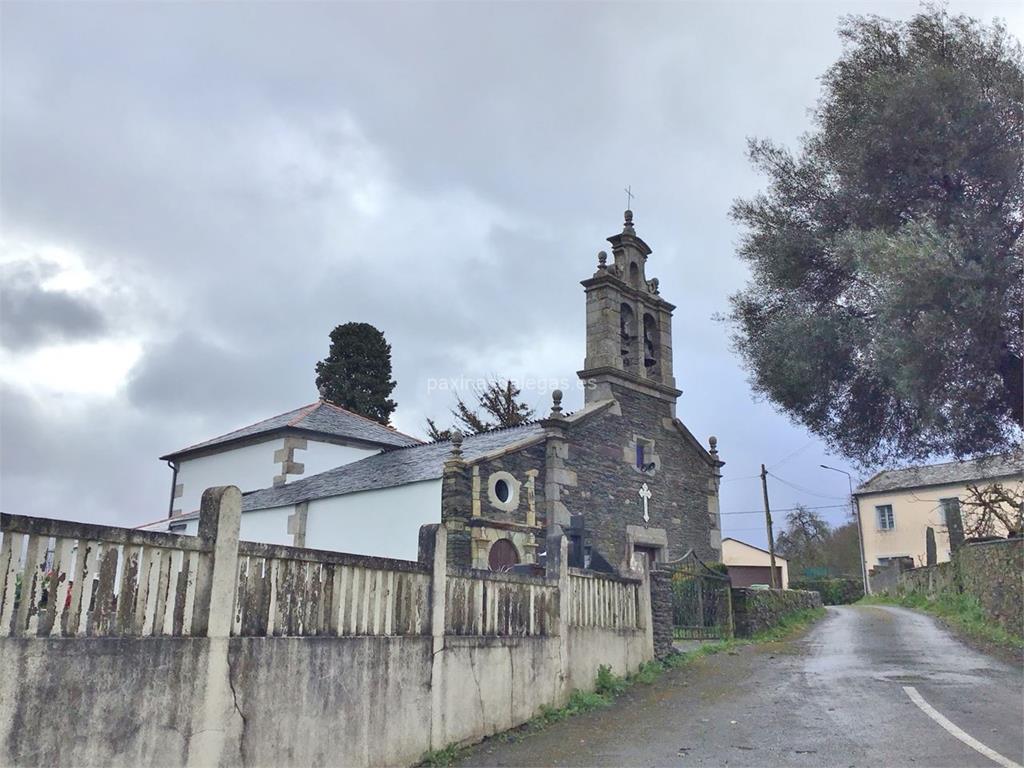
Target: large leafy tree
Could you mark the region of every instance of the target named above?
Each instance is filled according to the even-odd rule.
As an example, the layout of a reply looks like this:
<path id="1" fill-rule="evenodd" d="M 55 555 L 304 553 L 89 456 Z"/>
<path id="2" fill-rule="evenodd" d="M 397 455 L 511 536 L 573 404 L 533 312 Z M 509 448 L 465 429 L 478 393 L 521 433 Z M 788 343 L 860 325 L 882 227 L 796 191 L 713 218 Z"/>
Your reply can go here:
<path id="1" fill-rule="evenodd" d="M 828 554 L 826 550 L 830 537 L 831 530 L 827 522 L 818 514 L 802 505 L 798 505 L 787 514 L 785 530 L 776 537 L 775 549 L 789 561 L 791 574 L 801 574 L 804 568 L 828 565 Z"/>
<path id="2" fill-rule="evenodd" d="M 427 418 L 427 431 L 432 440 L 448 440 L 456 427 L 471 434 L 484 432 L 496 428 L 518 426 L 527 422 L 534 417 L 534 411 L 519 399 L 522 392 L 511 379 L 504 382 L 492 380 L 476 393 L 476 408 L 470 407 L 459 395 L 456 407 L 451 412 L 457 423 L 453 428 L 440 429 L 433 420 Z"/>
<path id="3" fill-rule="evenodd" d="M 930 6 L 905 23 L 874 17 L 846 17 L 839 28 L 845 51 L 823 77 L 823 93 L 813 113 L 814 128 L 794 153 L 769 141 L 752 141 L 748 150 L 753 164 L 771 179 L 767 192 L 735 203 L 732 217 L 745 228 L 738 252 L 752 270 L 750 283 L 730 300 L 735 345 L 744 360 L 755 390 L 845 455 L 865 465 L 951 453 L 960 456 L 1004 449 L 1019 440 L 1022 415 L 1022 308 L 1024 304 L 1022 146 L 1024 75 L 1020 45 L 1000 23 L 989 25 Z"/>
<path id="4" fill-rule="evenodd" d="M 816 511 L 798 504 L 787 516 L 785 529 L 776 537 L 776 551 L 788 559 L 791 578 L 798 579 L 805 576 L 805 569 L 820 569 L 831 575 L 855 575 L 860 573 L 860 552 L 856 522 L 850 521 L 833 529 Z"/>
<path id="5" fill-rule="evenodd" d="M 330 347 L 328 356 L 316 364 L 316 384 L 324 400 L 387 425 L 397 404 L 389 397 L 397 384 L 392 378 L 391 349 L 382 332 L 371 324 L 351 322 L 336 327 L 330 334 Z"/>

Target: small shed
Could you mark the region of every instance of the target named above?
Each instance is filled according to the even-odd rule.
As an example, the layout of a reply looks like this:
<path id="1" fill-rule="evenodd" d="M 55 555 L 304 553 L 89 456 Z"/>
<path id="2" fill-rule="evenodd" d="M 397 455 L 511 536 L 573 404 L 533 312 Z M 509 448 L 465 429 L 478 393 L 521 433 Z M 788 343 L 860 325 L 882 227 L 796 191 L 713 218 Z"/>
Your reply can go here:
<path id="1" fill-rule="evenodd" d="M 723 538 L 722 543 L 722 561 L 727 567 L 733 587 L 747 587 L 755 585 L 770 585 L 770 555 L 768 551 L 745 542 L 731 538 Z M 777 582 L 783 589 L 788 589 L 788 561 L 777 553 L 775 557 Z"/>

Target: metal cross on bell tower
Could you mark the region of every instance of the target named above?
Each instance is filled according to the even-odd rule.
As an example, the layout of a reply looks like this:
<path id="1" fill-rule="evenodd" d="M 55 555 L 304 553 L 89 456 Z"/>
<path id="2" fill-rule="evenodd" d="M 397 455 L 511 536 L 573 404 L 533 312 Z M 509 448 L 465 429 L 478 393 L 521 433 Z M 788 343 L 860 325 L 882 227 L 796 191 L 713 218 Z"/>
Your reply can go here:
<path id="1" fill-rule="evenodd" d="M 631 185 L 628 185 L 624 190 L 627 195 L 627 205 L 626 207 L 628 211 L 632 209 L 631 201 L 635 196 L 631 191 Z"/>

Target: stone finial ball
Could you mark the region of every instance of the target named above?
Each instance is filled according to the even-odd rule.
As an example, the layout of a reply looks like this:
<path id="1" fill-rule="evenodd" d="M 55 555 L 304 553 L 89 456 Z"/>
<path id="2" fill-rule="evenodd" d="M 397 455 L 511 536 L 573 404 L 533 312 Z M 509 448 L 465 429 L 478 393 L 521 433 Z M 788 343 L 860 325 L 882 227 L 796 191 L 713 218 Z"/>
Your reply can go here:
<path id="1" fill-rule="evenodd" d="M 628 224 L 632 223 L 633 219 L 633 212 L 628 209 L 624 212 L 625 222 Z"/>
<path id="2" fill-rule="evenodd" d="M 458 447 L 462 445 L 464 437 L 462 431 L 456 429 L 451 432 L 450 440 L 455 447 Z"/>
<path id="3" fill-rule="evenodd" d="M 712 450 L 717 448 L 718 439 L 715 435 L 710 436 L 708 441 L 709 445 Z"/>
<path id="4" fill-rule="evenodd" d="M 607 259 L 607 253 L 602 250 L 597 254 L 598 258 L 598 263 L 602 266 L 606 265 Z"/>
<path id="5" fill-rule="evenodd" d="M 563 398 L 563 392 L 559 389 L 555 389 L 552 393 L 552 399 L 555 404 L 560 404 Z"/>

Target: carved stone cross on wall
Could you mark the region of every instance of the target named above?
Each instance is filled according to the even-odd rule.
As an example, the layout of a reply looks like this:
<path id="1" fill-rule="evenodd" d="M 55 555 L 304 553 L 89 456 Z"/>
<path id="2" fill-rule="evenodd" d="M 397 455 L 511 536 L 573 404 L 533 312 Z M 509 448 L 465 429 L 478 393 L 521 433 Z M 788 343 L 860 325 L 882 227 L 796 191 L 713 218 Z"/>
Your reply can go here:
<path id="1" fill-rule="evenodd" d="M 643 504 L 643 518 L 645 523 L 649 522 L 650 519 L 649 514 L 648 503 L 653 494 L 646 483 L 643 483 L 638 493 L 642 500 Z"/>

